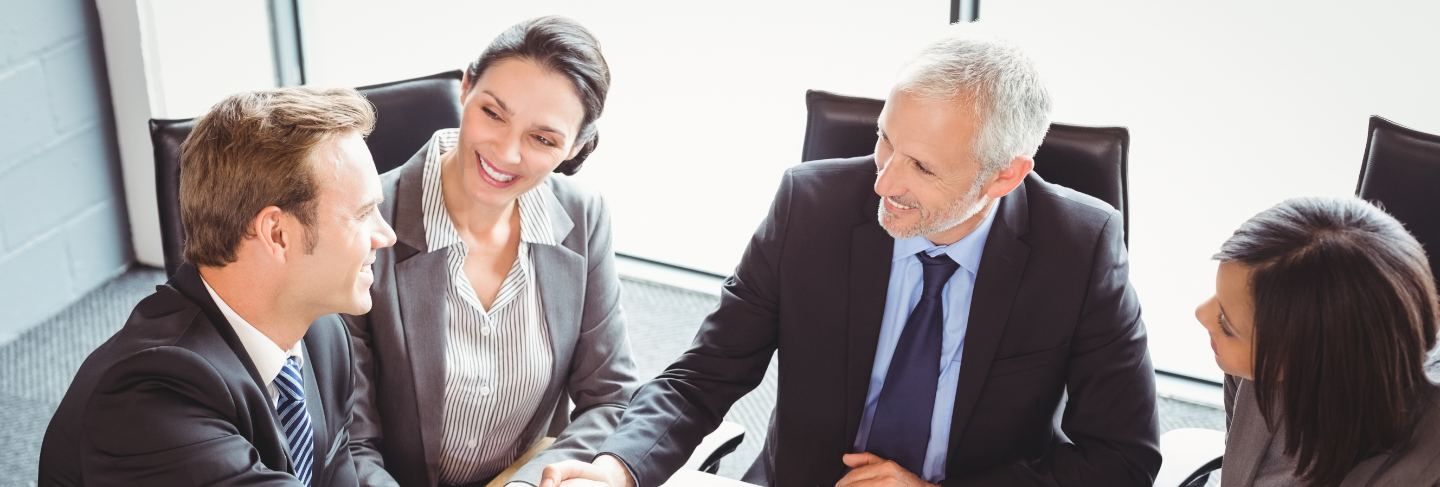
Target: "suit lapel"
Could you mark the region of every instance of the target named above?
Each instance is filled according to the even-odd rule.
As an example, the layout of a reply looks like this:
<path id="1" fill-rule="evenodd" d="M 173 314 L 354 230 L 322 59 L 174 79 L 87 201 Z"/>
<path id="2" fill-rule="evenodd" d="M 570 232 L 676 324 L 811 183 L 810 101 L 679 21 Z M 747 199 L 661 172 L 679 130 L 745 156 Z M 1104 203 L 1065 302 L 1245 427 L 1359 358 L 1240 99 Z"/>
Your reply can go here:
<path id="1" fill-rule="evenodd" d="M 1253 388 L 1253 382 L 1241 381 L 1235 400 L 1235 413 L 1228 428 L 1225 448 L 1224 463 L 1221 473 L 1223 484 L 1244 486 L 1253 484 L 1258 473 L 1259 461 L 1270 447 L 1273 437 L 1260 412 Z"/>
<path id="2" fill-rule="evenodd" d="M 321 357 L 318 361 L 310 351 L 310 347 L 302 345 L 302 354 L 304 358 L 304 364 L 302 371 L 304 376 L 305 398 L 306 408 L 310 416 L 314 437 L 314 446 L 312 466 L 312 484 L 320 484 L 320 474 L 326 466 L 325 457 L 329 450 L 332 439 L 325 413 L 325 407 L 315 371 L 316 367 L 323 363 L 327 363 L 333 358 L 325 356 L 325 351 L 321 349 Z"/>
<path id="3" fill-rule="evenodd" d="M 441 406 L 444 396 L 445 374 L 444 369 L 448 315 L 443 297 L 447 290 L 447 270 L 446 251 L 418 253 L 396 265 L 396 286 L 401 292 L 396 293 L 401 311 L 407 354 L 410 360 L 416 399 L 419 406 L 419 426 L 426 459 L 438 459 L 441 436 Z"/>
<path id="4" fill-rule="evenodd" d="M 847 331 L 847 361 L 845 396 L 845 441 L 853 441 L 856 436 L 863 412 L 880 331 L 890 275 L 894 241 L 879 224 L 874 215 L 879 203 L 878 196 L 871 194 L 864 208 L 868 209 L 864 222 L 854 228 L 851 239 L 849 266 L 849 313 Z"/>
<path id="5" fill-rule="evenodd" d="M 232 326 L 212 299 L 196 267 L 186 262 L 175 272 L 168 285 L 199 306 L 216 332 L 243 366 L 249 378 L 267 400 L 262 406 L 267 410 L 265 414 L 250 413 L 251 417 L 260 418 L 260 424 L 253 425 L 251 440 L 265 460 L 274 460 L 276 464 L 266 463 L 274 469 L 293 473 L 293 467 L 289 457 L 287 440 L 277 418 L 273 403 L 269 402 L 268 384 L 260 379 L 258 370 L 249 357 Z"/>
<path id="6" fill-rule="evenodd" d="M 177 269 L 169 284 L 183 295 L 200 307 L 216 331 L 244 365 L 247 372 L 253 383 L 262 391 L 266 390 L 267 383 L 262 381 L 254 364 L 250 361 L 249 356 L 235 332 L 233 327 L 220 311 L 218 307 L 211 298 L 197 268 L 187 262 Z"/>
<path id="7" fill-rule="evenodd" d="M 1026 189 L 1029 179 L 1002 199 L 992 211 L 998 212 L 985 245 L 972 296 L 972 303 L 963 348 L 949 440 L 950 461 L 947 465 L 947 471 L 954 471 L 959 467 L 954 461 L 962 432 L 973 411 L 1002 337 L 1019 284 L 1028 259 L 1029 246 L 1022 238 L 1028 230 L 1029 213 Z"/>
<path id="8" fill-rule="evenodd" d="M 551 191 L 544 191 L 538 200 L 543 202 L 545 212 L 551 224 L 550 230 L 557 245 L 533 244 L 532 248 L 536 283 L 549 333 L 553 356 L 551 383 L 568 376 L 566 368 L 570 362 L 571 353 L 578 338 L 580 317 L 584 295 L 576 293 L 575 289 L 585 289 L 585 260 L 580 254 L 565 246 L 566 237 L 574 227 L 574 223 Z M 546 390 L 563 390 L 551 387 Z"/>
<path id="9" fill-rule="evenodd" d="M 394 228 L 397 238 L 394 248 L 397 299 L 401 315 L 401 328 L 413 378 L 414 393 L 418 407 L 418 427 L 426 461 L 433 465 L 438 463 L 442 436 L 441 426 L 445 384 L 444 368 L 448 319 L 444 296 L 448 291 L 447 251 L 428 248 L 425 236 L 423 206 L 423 171 L 429 142 L 399 170 L 394 199 Z M 428 473 L 431 483 L 435 483 L 436 473 L 431 469 Z"/>

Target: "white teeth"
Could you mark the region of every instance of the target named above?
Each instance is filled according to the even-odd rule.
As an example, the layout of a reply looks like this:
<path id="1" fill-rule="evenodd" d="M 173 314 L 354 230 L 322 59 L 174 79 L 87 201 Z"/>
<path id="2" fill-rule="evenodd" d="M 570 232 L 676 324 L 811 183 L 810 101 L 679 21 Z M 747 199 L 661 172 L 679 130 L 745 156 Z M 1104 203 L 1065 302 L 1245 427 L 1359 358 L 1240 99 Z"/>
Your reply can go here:
<path id="1" fill-rule="evenodd" d="M 905 210 L 913 209 L 914 207 L 901 204 L 896 200 L 892 197 L 886 197 L 887 201 L 889 201 L 891 205 L 895 206 L 897 208 Z"/>
<path id="2" fill-rule="evenodd" d="M 488 162 L 481 159 L 481 168 L 492 178 L 502 183 L 507 183 L 514 179 L 517 176 L 504 174 L 499 172 L 491 166 Z"/>

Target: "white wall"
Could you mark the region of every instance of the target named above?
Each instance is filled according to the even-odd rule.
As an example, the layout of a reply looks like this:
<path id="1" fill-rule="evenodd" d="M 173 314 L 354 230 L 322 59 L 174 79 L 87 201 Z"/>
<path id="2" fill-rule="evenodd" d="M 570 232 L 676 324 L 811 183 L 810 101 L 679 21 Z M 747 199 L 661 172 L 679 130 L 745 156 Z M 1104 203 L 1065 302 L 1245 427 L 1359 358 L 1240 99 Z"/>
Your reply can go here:
<path id="1" fill-rule="evenodd" d="M 613 73 L 613 88 L 600 124 L 601 144 L 577 178 L 602 191 L 611 203 L 617 251 L 721 274 L 729 274 L 768 206 L 783 169 L 799 162 L 805 120 L 804 91 L 811 88 L 882 97 L 903 55 L 946 24 L 949 4 L 930 0 L 862 2 L 743 0 L 700 4 L 651 0 L 624 2 L 546 1 L 521 3 L 416 1 L 406 2 L 308 0 L 304 20 L 310 81 L 325 84 L 364 84 L 465 67 L 502 29 L 529 17 L 557 12 L 587 25 L 601 41 Z"/>
<path id="2" fill-rule="evenodd" d="M 275 79 L 266 2 L 250 0 L 212 0 L 201 2 L 181 0 L 96 0 L 102 29 L 131 232 L 137 260 L 145 265 L 164 266 L 155 193 L 154 155 L 147 122 L 152 118 L 187 118 L 198 116 L 223 97 L 234 92 L 275 87 Z"/>
<path id="3" fill-rule="evenodd" d="M 997 25 L 1027 47 L 1044 71 L 1057 102 L 1056 121 L 1128 126 L 1132 136 L 1130 176 L 1132 278 L 1142 299 L 1156 367 L 1218 379 L 1206 336 L 1194 320 L 1193 308 L 1213 291 L 1215 264 L 1208 259 L 1236 226 L 1255 213 L 1293 195 L 1352 195 L 1358 178 L 1369 114 L 1378 114 L 1419 130 L 1440 133 L 1440 28 L 1440 1 L 1310 1 L 1304 0 L 1173 2 L 1134 0 L 1079 2 L 1060 0 L 983 1 L 981 19 Z"/>

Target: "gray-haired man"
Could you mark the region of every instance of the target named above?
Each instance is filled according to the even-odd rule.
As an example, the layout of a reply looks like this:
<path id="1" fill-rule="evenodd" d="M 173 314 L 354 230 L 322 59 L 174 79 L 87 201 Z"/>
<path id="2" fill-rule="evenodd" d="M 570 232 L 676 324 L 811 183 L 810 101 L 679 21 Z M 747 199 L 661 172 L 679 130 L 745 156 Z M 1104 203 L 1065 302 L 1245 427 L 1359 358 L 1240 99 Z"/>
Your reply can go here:
<path id="1" fill-rule="evenodd" d="M 770 212 L 753 237 L 734 275 L 725 282 L 720 307 L 703 322 L 693 348 L 637 393 L 619 427 L 594 462 L 553 464 L 546 474 L 547 486 L 585 478 L 613 485 L 655 486 L 664 482 L 740 397 L 760 383 L 773 352 L 780 352 L 777 411 L 764 452 L 746 480 L 776 486 L 989 485 L 1149 486 L 1160 466 L 1153 377 L 1139 305 L 1129 283 L 1121 213 L 1101 201 L 1046 182 L 1032 172 L 1034 154 L 1048 127 L 1049 98 L 1028 58 L 1008 44 L 957 25 L 910 63 L 889 95 L 879 121 L 880 136 L 873 156 L 806 163 L 786 171 Z M 1059 426 L 1052 422 L 1065 392 L 1069 394 Z"/>

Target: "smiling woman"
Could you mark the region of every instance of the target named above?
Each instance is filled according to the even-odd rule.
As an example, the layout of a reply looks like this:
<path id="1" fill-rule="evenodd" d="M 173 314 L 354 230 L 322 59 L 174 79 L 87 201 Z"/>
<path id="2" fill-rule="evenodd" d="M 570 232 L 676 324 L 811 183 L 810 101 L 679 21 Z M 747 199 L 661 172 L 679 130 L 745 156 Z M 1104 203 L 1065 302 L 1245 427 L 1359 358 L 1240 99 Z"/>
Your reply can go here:
<path id="1" fill-rule="evenodd" d="M 410 161 L 382 177 L 386 203 L 380 211 L 395 226 L 399 249 L 380 253 L 375 264 L 374 311 L 350 320 L 361 378 L 351 439 L 363 485 L 461 485 L 521 480 L 535 486 L 545 464 L 568 459 L 588 459 L 622 414 L 636 382 L 621 310 L 608 213 L 599 197 L 552 173 L 574 174 L 597 144 L 595 123 L 602 112 L 610 82 L 609 68 L 592 33 L 571 20 L 544 16 L 518 23 L 499 35 L 464 72 L 461 127 L 439 131 Z M 555 436 L 554 444 L 527 460 L 519 457 L 545 436 Z M 493 478 L 514 462 L 520 467 L 509 479 Z"/>

